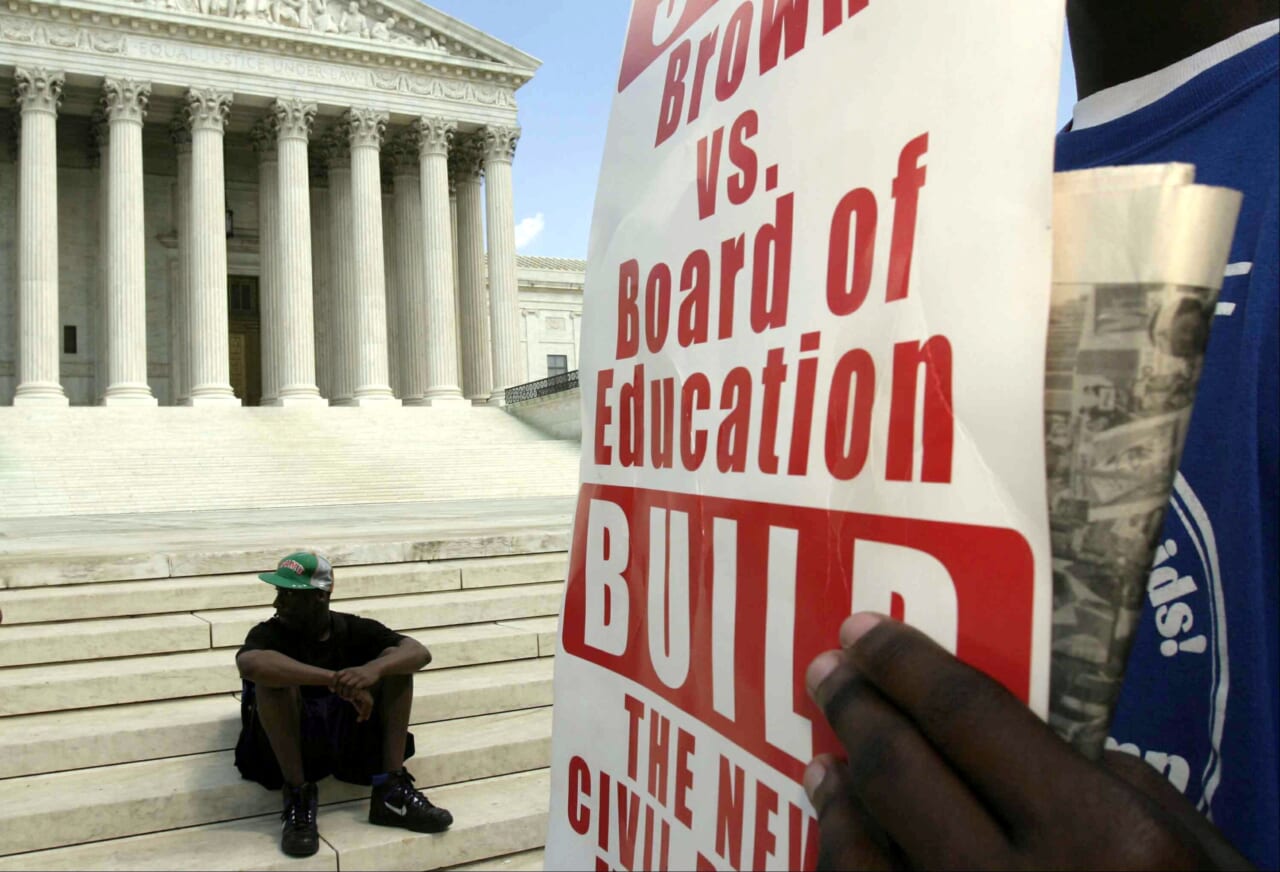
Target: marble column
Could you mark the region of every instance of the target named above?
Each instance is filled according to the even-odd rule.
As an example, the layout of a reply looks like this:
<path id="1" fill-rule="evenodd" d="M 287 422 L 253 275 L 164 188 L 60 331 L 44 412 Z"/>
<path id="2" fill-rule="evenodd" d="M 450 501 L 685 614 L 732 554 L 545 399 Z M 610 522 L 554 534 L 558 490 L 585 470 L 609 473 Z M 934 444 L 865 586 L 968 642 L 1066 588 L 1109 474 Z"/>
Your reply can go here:
<path id="1" fill-rule="evenodd" d="M 174 386 L 174 403 L 181 406 L 189 396 L 190 380 L 188 373 L 189 261 L 192 244 L 189 210 L 189 195 L 191 184 L 191 132 L 180 114 L 170 124 L 170 133 L 175 151 L 177 176 L 174 208 L 177 242 L 178 266 L 173 295 L 173 315 L 171 322 L 174 335 L 171 369 Z"/>
<path id="2" fill-rule="evenodd" d="M 427 384 L 423 403 L 430 405 L 464 404 L 457 368 L 457 317 L 453 283 L 453 258 L 448 195 L 448 150 L 456 129 L 456 123 L 440 118 L 422 117 L 415 124 L 419 138 L 419 158 L 423 229 L 424 274 L 427 306 L 427 321 L 430 331 L 427 359 Z"/>
<path id="3" fill-rule="evenodd" d="M 345 112 L 344 121 L 348 129 L 351 152 L 351 206 L 354 244 L 353 261 L 357 278 L 355 316 L 356 355 L 354 405 L 399 404 L 388 383 L 388 349 L 386 323 L 386 286 L 384 269 L 381 182 L 379 152 L 387 120 L 387 113 L 365 108 L 354 108 Z"/>
<path id="4" fill-rule="evenodd" d="M 382 171 L 382 222 L 384 230 L 383 258 L 386 293 L 386 325 L 388 349 L 388 379 L 394 397 L 403 398 L 404 379 L 402 370 L 406 362 L 402 347 L 402 332 L 399 315 L 405 304 L 405 286 L 400 275 L 398 257 L 399 240 L 396 226 L 394 185 L 389 168 L 384 160 Z M 387 147 L 383 148 L 383 156 L 386 157 Z"/>
<path id="5" fill-rule="evenodd" d="M 310 206 L 308 152 L 310 130 L 317 108 L 314 103 L 288 99 L 273 103 L 278 152 L 278 268 L 276 273 L 277 301 L 274 311 L 275 360 L 277 367 L 277 391 L 272 406 L 326 405 L 316 385 Z"/>
<path id="6" fill-rule="evenodd" d="M 482 130 L 485 163 L 491 339 L 493 384 L 489 400 L 491 404 L 503 404 L 505 388 L 524 383 L 525 375 L 521 351 L 513 200 L 511 166 L 520 132 L 518 128 L 487 127 Z"/>
<path id="7" fill-rule="evenodd" d="M 448 162 L 449 204 L 450 222 L 450 250 L 452 257 L 452 290 L 455 312 L 458 317 L 459 336 L 455 343 L 456 359 L 455 365 L 458 373 L 459 387 L 463 389 L 465 380 L 463 374 L 461 332 L 461 298 L 459 288 L 459 266 L 457 208 L 457 190 L 456 171 L 454 159 L 454 149 L 451 147 Z"/>
<path id="8" fill-rule="evenodd" d="M 60 383 L 56 118 L 65 76 L 61 71 L 21 67 L 16 70 L 15 101 L 20 109 L 18 253 L 18 383 L 13 405 L 41 405 L 66 406 L 69 402 Z"/>
<path id="9" fill-rule="evenodd" d="M 110 219 L 107 231 L 107 286 L 106 313 L 108 368 L 108 383 L 103 400 L 104 405 L 132 405 L 153 406 L 157 404 L 147 382 L 144 204 L 142 150 L 142 128 L 150 93 L 150 83 L 126 79 L 107 79 L 103 83 L 103 101 L 109 124 L 108 203 Z"/>
<path id="10" fill-rule="evenodd" d="M 189 261 L 190 306 L 188 315 L 190 392 L 185 404 L 193 406 L 236 406 L 240 404 L 229 382 L 229 356 L 223 136 L 232 100 L 231 93 L 192 88 L 186 93 L 184 110 L 192 133 L 192 161 L 189 205 L 192 245 Z"/>
<path id="11" fill-rule="evenodd" d="M 422 197 L 419 170 L 419 147 L 415 135 L 399 139 L 393 152 L 393 172 L 397 269 L 401 292 L 398 296 L 398 309 L 394 318 L 400 325 L 400 340 L 402 397 L 405 405 L 423 405 L 428 380 L 427 357 L 431 344 L 429 329 L 423 234 Z"/>
<path id="12" fill-rule="evenodd" d="M 259 120 L 251 130 L 251 138 L 258 160 L 259 285 L 261 368 L 261 406 L 273 405 L 279 389 L 278 331 L 280 282 L 279 216 L 279 170 L 275 118 L 270 116 Z"/>
<path id="13" fill-rule="evenodd" d="M 460 327 L 462 367 L 464 392 L 467 399 L 487 401 L 492 388 L 488 291 L 485 280 L 484 202 L 481 182 L 483 171 L 483 153 L 475 140 L 469 140 L 455 151 L 458 218 L 458 279 L 460 303 Z"/>
<path id="14" fill-rule="evenodd" d="M 310 191 L 311 201 L 311 223 L 313 292 L 317 385 L 322 397 L 327 398 L 332 397 L 332 352 L 330 303 L 331 281 L 329 277 L 328 208 L 327 174 L 324 169 L 324 159 L 312 151 L 309 158 L 312 175 Z"/>
<path id="15" fill-rule="evenodd" d="M 324 139 L 328 178 L 330 288 L 329 295 L 328 325 L 330 338 L 332 392 L 329 399 L 333 405 L 350 405 L 354 397 L 356 330 L 355 314 L 357 286 L 354 255 L 355 242 L 352 212 L 352 181 L 349 138 L 340 126 Z"/>
<path id="16" fill-rule="evenodd" d="M 91 129 L 97 156 L 98 180 L 98 231 L 93 304 L 95 373 L 93 395 L 95 403 L 101 404 L 108 384 L 107 375 L 106 303 L 107 285 L 106 256 L 108 240 L 107 234 L 110 223 L 109 198 L 109 125 L 104 111 L 100 107 L 94 114 Z"/>

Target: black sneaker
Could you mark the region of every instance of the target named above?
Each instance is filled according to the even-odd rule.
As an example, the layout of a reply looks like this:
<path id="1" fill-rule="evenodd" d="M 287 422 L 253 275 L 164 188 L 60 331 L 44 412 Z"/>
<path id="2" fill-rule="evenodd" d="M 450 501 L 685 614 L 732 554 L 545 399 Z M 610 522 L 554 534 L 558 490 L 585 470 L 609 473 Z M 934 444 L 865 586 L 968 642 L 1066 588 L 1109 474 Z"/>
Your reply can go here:
<path id="1" fill-rule="evenodd" d="M 370 804 L 369 821 L 376 825 L 399 827 L 422 833 L 437 833 L 448 829 L 454 820 L 451 813 L 432 804 L 423 793 L 413 786 L 413 775 L 403 768 L 397 772 L 391 773 L 386 782 L 373 788 Z"/>
<path id="2" fill-rule="evenodd" d="M 283 790 L 284 796 L 284 809 L 281 815 L 282 824 L 281 849 L 286 855 L 297 857 L 307 857 L 313 855 L 318 851 L 319 841 L 317 822 L 318 792 L 315 783 L 308 782 L 297 788 L 292 788 L 286 784 Z"/>

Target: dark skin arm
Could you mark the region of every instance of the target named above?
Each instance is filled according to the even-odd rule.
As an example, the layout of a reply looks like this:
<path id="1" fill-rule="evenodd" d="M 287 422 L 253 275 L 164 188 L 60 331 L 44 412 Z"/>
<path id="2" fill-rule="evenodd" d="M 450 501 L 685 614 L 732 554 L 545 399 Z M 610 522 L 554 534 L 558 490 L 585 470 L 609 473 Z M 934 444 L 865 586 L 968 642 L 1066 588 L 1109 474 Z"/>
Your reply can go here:
<path id="1" fill-rule="evenodd" d="M 833 726 L 847 754 L 847 763 L 823 754 L 811 764 L 803 779 L 820 821 L 820 869 L 973 868 L 1158 869 L 1248 869 L 1249 865 L 1194 808 L 1148 765 L 1126 755 L 1110 755 L 1101 765 L 1086 760 L 997 682 L 961 663 L 922 633 L 885 617 L 864 613 L 848 619 L 840 631 L 841 650 L 823 653 L 811 663 L 805 679 L 810 693 Z"/>
<path id="2" fill-rule="evenodd" d="M 334 672 L 302 663 L 280 652 L 267 650 L 252 650 L 237 655 L 236 663 L 242 678 L 265 687 L 322 686 L 332 688 Z"/>
<path id="3" fill-rule="evenodd" d="M 1067 18 L 1078 93 L 1083 98 L 1104 89 L 1154 72 L 1253 26 L 1280 17 L 1280 0 L 1229 0 L 1225 2 L 1207 2 L 1203 0 L 1067 0 Z"/>
<path id="4" fill-rule="evenodd" d="M 237 655 L 236 662 L 241 677 L 263 687 L 279 688 L 284 687 L 322 686 L 333 690 L 336 672 L 304 664 L 279 652 L 267 650 L 253 650 Z M 367 720 L 372 711 L 374 699 L 367 689 L 342 697 L 352 703 L 358 713 L 358 721 Z"/>
<path id="5" fill-rule="evenodd" d="M 335 671 L 307 665 L 276 651 L 260 650 L 248 651 L 237 656 L 236 661 L 241 677 L 264 687 L 321 686 L 337 693 L 356 707 L 362 721 L 368 718 L 373 706 L 371 690 L 384 675 L 407 674 L 418 671 L 431 661 L 431 652 L 415 640 L 406 637 L 396 646 L 384 649 L 376 659 L 362 666 Z"/>
<path id="6" fill-rule="evenodd" d="M 357 692 L 370 690 L 385 675 L 411 674 L 420 670 L 430 663 L 431 655 L 427 648 L 412 638 L 405 637 L 395 646 L 384 649 L 377 658 L 361 666 L 343 669 L 334 673 L 333 690 L 345 699 L 351 699 Z"/>

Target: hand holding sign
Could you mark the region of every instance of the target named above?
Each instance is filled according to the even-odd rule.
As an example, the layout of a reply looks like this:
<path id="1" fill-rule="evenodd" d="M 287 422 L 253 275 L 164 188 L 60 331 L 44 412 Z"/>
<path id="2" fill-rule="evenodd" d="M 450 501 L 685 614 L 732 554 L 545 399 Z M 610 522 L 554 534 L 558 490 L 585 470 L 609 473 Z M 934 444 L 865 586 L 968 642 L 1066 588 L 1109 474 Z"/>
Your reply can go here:
<path id="1" fill-rule="evenodd" d="M 957 660 L 920 631 L 865 611 L 846 620 L 840 630 L 841 651 L 827 651 L 813 660 L 805 677 L 809 692 L 826 715 L 848 754 L 848 763 L 821 754 L 806 771 L 803 784 L 820 818 L 819 869 L 1072 867 L 1077 868 L 1248 868 L 1248 864 L 1195 809 L 1149 766 L 1121 753 L 1099 766 L 1082 757 L 1000 685 Z"/>

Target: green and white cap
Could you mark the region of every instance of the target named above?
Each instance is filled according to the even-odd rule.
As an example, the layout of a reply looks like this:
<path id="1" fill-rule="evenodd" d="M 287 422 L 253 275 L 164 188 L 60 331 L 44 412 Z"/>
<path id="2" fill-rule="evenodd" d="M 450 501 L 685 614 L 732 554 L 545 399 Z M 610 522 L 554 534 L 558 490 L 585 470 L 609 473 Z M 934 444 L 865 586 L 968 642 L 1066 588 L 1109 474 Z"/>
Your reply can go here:
<path id="1" fill-rule="evenodd" d="M 332 567 L 328 560 L 312 552 L 297 552 L 287 556 L 280 561 L 275 572 L 258 574 L 260 579 L 281 588 L 290 589 L 332 591 L 334 579 Z"/>

